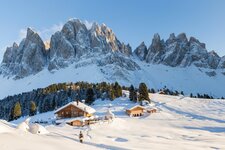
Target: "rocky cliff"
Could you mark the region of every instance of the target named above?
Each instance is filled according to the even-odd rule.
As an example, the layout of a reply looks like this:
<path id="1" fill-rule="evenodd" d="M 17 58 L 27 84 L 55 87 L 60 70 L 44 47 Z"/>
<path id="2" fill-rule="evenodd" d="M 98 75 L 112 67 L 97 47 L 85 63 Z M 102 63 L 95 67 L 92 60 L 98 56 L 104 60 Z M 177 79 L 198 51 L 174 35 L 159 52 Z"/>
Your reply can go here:
<path id="1" fill-rule="evenodd" d="M 187 67 L 193 65 L 197 67 L 203 68 L 216 69 L 224 69 L 224 59 L 218 56 L 216 52 L 212 51 L 208 52 L 206 49 L 205 44 L 200 42 L 196 38 L 192 37 L 190 37 L 190 39 L 187 38 L 185 33 L 182 33 L 177 36 L 174 35 L 176 34 L 171 34 L 169 38 L 166 41 L 162 40 L 158 34 L 155 34 L 152 40 L 152 42 L 148 49 L 146 49 L 146 47 L 143 42 L 134 52 L 134 54 L 138 56 L 140 60 L 144 61 L 148 63 L 158 64 L 162 64 L 173 67 Z"/>
<path id="2" fill-rule="evenodd" d="M 12 77 L 15 79 L 23 78 L 30 75 L 35 74 L 41 71 L 45 68 L 52 72 L 61 68 L 65 68 L 72 64 L 75 64 L 75 68 L 85 66 L 91 64 L 95 64 L 100 67 L 106 66 L 111 67 L 115 76 L 126 77 L 127 71 L 131 71 L 140 70 L 142 67 L 137 64 L 136 61 L 141 61 L 150 64 L 161 64 L 172 67 L 183 67 L 195 66 L 199 68 L 218 69 L 225 69 L 225 58 L 217 55 L 215 51 L 208 52 L 204 43 L 198 42 L 200 41 L 193 37 L 188 38 L 184 32 L 176 36 L 173 34 L 166 40 L 161 39 L 159 34 L 155 34 L 149 47 L 147 47 L 143 41 L 132 53 L 130 45 L 119 41 L 111 29 L 104 24 L 100 25 L 94 22 L 89 29 L 83 22 L 78 19 L 71 19 L 63 26 L 62 30 L 53 34 L 49 42 L 43 42 L 39 35 L 29 27 L 27 30 L 27 34 L 25 40 L 24 38 L 18 46 L 15 42 L 12 47 L 7 48 L 0 68 L 0 72 L 3 76 Z"/>
<path id="3" fill-rule="evenodd" d="M 71 64 L 77 62 L 83 58 L 88 58 L 92 57 L 93 59 L 101 56 L 101 61 L 94 61 L 100 65 L 109 63 L 111 64 L 115 63 L 121 67 L 125 66 L 129 66 L 128 70 L 133 70 L 138 69 L 138 65 L 131 60 L 127 62 L 127 57 L 133 54 L 130 46 L 120 42 L 115 35 L 111 29 L 104 24 L 99 25 L 95 22 L 89 30 L 85 24 L 78 19 L 71 19 L 63 26 L 62 30 L 57 32 L 52 35 L 49 46 L 46 46 L 42 40 L 39 35 L 30 28 L 27 29 L 27 35 L 25 39 L 23 39 L 19 46 L 15 44 L 11 47 L 7 48 L 0 69 L 0 73 L 5 76 L 13 77 L 16 79 L 23 78 L 32 74 L 35 74 L 41 71 L 46 67 L 50 71 L 57 69 L 68 67 Z"/>

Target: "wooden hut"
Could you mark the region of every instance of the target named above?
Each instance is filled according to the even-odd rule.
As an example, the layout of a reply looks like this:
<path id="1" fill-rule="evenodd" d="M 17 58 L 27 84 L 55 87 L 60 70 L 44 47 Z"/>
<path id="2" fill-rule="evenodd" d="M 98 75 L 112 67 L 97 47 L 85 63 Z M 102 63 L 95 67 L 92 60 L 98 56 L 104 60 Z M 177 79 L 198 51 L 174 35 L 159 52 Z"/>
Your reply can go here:
<path id="1" fill-rule="evenodd" d="M 155 108 L 151 108 L 153 109 L 148 109 L 147 112 L 151 114 L 152 113 L 156 113 L 157 111 L 157 109 Z"/>
<path id="2" fill-rule="evenodd" d="M 127 114 L 132 117 L 136 117 L 144 115 L 144 112 L 145 108 L 139 105 L 138 105 L 136 106 L 135 106 L 127 110 L 126 111 Z"/>
<path id="3" fill-rule="evenodd" d="M 82 126 L 86 125 L 86 124 L 85 120 L 88 118 L 82 117 L 78 117 L 76 118 L 71 119 L 67 120 L 66 119 L 66 123 L 72 126 Z"/>
<path id="4" fill-rule="evenodd" d="M 89 117 L 93 116 L 94 112 L 95 114 L 95 109 L 91 108 L 91 107 L 84 104 L 84 103 L 77 101 L 73 101 L 75 102 L 71 102 L 60 108 L 55 111 L 55 113 L 57 117 L 57 119 L 71 118 L 80 117 Z"/>

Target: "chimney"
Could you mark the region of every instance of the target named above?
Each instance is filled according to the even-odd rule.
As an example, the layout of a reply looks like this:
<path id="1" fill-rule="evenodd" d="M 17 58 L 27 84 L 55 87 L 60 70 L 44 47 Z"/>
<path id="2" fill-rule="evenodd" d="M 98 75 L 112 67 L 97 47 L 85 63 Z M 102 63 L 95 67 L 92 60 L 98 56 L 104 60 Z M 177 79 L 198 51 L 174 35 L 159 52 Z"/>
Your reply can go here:
<path id="1" fill-rule="evenodd" d="M 77 104 L 78 106 L 79 104 L 79 100 L 76 100 Z"/>

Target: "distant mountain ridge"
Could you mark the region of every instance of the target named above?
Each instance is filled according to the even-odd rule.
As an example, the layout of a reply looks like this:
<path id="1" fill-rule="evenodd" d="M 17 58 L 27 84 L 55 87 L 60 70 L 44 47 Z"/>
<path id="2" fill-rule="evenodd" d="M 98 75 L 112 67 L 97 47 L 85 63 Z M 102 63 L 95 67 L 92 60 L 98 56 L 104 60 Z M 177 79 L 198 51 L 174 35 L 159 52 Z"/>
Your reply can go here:
<path id="1" fill-rule="evenodd" d="M 44 42 L 36 32 L 32 29 L 28 27 L 26 36 L 19 45 L 15 43 L 6 49 L 0 68 L 0 76 L 6 84 L 9 78 L 14 85 L 19 80 L 34 77 L 33 82 L 37 80 L 35 77 L 39 73 L 38 78 L 44 71 L 46 74 L 45 79 L 55 74 L 61 70 L 66 70 L 72 74 L 76 72 L 74 76 L 78 76 L 79 72 L 88 72 L 86 68 L 92 68 L 92 77 L 82 78 L 82 80 L 93 81 L 99 82 L 104 81 L 112 82 L 116 81 L 127 84 L 138 84 L 139 81 L 148 82 L 150 86 L 156 87 L 158 89 L 164 86 L 168 86 L 174 89 L 191 92 L 195 92 L 214 93 L 218 92 L 221 97 L 224 92 L 220 90 L 220 86 L 216 87 L 217 84 L 225 85 L 225 56 L 221 57 L 214 51 L 207 52 L 206 45 L 193 37 L 187 38 L 186 34 L 182 33 L 176 36 L 173 32 L 167 40 L 161 39 L 159 34 L 155 34 L 150 45 L 147 47 L 143 41 L 137 48 L 132 51 L 131 45 L 120 42 L 111 29 L 104 24 L 100 25 L 94 22 L 90 27 L 85 25 L 85 23 L 78 19 L 71 19 L 65 23 L 61 30 L 53 34 L 49 42 Z M 186 86 L 191 82 L 195 83 L 198 78 L 202 78 L 202 83 L 197 86 L 191 85 Z M 57 77 L 57 82 L 63 82 L 65 77 Z M 71 79 L 75 82 L 81 80 L 80 76 L 73 79 L 71 74 Z M 170 78 L 174 76 L 179 79 L 178 83 Z M 209 92 L 206 86 L 215 85 Z M 35 85 L 31 88 L 38 88 Z M 168 79 L 163 82 L 162 79 Z M 157 74 L 160 73 L 161 77 Z M 33 84 L 29 82 L 28 84 Z"/>
<path id="2" fill-rule="evenodd" d="M 203 68 L 218 69 L 224 69 L 225 66 L 224 57 L 219 57 L 217 53 L 213 51 L 208 52 L 206 49 L 205 44 L 200 42 L 196 38 L 192 37 L 188 40 L 185 33 L 182 33 L 177 36 L 176 35 L 172 33 L 169 38 L 166 41 L 162 40 L 158 34 L 155 34 L 153 38 L 152 43 L 149 48 L 143 43 L 135 49 L 134 53 L 138 56 L 140 60 L 145 61 L 148 63 L 161 64 L 167 65 L 173 67 L 178 67 L 176 66 L 185 67 L 193 65 Z"/>
<path id="3" fill-rule="evenodd" d="M 124 68 L 134 70 L 139 68 L 131 56 L 137 56 L 142 61 L 152 64 L 161 64 L 173 67 L 186 67 L 192 65 L 203 68 L 216 69 L 225 69 L 225 57 L 219 57 L 215 51 L 208 52 L 205 47 L 205 44 L 200 42 L 196 38 L 192 37 L 188 40 L 185 33 L 182 33 L 177 36 L 175 34 L 171 34 L 169 38 L 165 41 L 160 38 L 159 34 L 154 34 L 151 45 L 147 48 L 143 41 L 133 52 L 129 44 L 125 44 L 119 41 L 111 29 L 104 24 L 100 25 L 94 22 L 89 30 L 84 23 L 78 19 L 71 19 L 63 26 L 62 30 L 57 32 L 52 35 L 48 48 L 46 48 L 44 43 L 38 34 L 30 28 L 28 28 L 26 37 L 18 46 L 15 42 L 12 47 L 7 48 L 2 61 L 0 71 L 5 76 L 15 76 L 16 78 L 23 78 L 32 74 L 35 74 L 41 71 L 46 67 L 47 67 L 49 71 L 66 67 L 70 64 L 77 61 L 84 56 L 88 57 L 111 54 L 116 59 L 120 58 L 122 61 L 124 56 L 129 59 L 126 63 L 131 63 L 129 68 Z"/>
<path id="4" fill-rule="evenodd" d="M 81 57 L 87 55 L 85 56 L 90 56 L 94 53 L 103 54 L 103 55 L 108 53 L 117 52 L 122 54 L 128 56 L 132 55 L 131 47 L 122 43 L 117 39 L 112 30 L 107 27 L 103 24 L 101 26 L 95 23 L 88 30 L 84 23 L 77 19 L 73 19 L 68 21 L 63 27 L 61 31 L 59 31 L 52 35 L 50 42 L 50 48 L 45 50 L 45 45 L 39 35 L 30 28 L 27 29 L 27 34 L 25 40 L 24 38 L 18 46 L 15 42 L 12 47 L 7 48 L 2 61 L 1 66 L 1 74 L 8 76 L 16 76 L 16 78 L 22 78 L 40 72 L 46 66 L 50 71 L 54 69 L 64 68 Z"/>

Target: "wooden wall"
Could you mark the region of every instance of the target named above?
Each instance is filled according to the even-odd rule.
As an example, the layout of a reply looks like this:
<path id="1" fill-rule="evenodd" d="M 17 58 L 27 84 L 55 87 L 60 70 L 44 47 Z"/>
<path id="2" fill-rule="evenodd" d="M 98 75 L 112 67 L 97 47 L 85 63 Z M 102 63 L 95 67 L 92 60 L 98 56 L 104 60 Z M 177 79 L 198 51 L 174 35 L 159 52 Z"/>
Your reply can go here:
<path id="1" fill-rule="evenodd" d="M 137 107 L 131 110 L 126 110 L 126 113 L 131 116 L 136 115 L 141 115 L 139 114 L 143 115 L 144 111 L 144 109 L 139 107 Z"/>
<path id="2" fill-rule="evenodd" d="M 70 105 L 68 106 L 56 113 L 58 116 L 58 117 L 63 118 L 68 118 L 77 117 L 86 116 L 87 114 L 87 113 L 80 109 L 72 105 Z"/>

